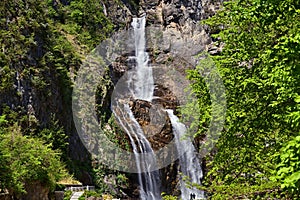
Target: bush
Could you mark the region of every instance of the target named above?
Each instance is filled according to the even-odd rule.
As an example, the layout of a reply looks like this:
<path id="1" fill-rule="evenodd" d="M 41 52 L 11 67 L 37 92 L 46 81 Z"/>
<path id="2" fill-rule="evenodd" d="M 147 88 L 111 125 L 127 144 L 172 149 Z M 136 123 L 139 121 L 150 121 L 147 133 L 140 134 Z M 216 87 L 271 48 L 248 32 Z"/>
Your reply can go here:
<path id="1" fill-rule="evenodd" d="M 81 200 L 85 200 L 85 197 L 101 197 L 101 194 L 95 191 L 90 191 L 86 190 L 83 195 L 78 199 Z"/>
<path id="2" fill-rule="evenodd" d="M 26 192 L 25 189 L 25 185 L 40 182 L 44 187 L 48 187 L 50 190 L 54 190 L 57 181 L 68 175 L 63 164 L 60 160 L 60 155 L 58 152 L 54 151 L 46 145 L 41 140 L 34 138 L 30 138 L 22 135 L 19 126 L 15 125 L 14 126 L 3 130 L 0 136 L 0 183 L 1 189 L 8 189 L 10 194 L 14 196 L 18 196 Z"/>
<path id="3" fill-rule="evenodd" d="M 174 196 L 170 195 L 167 195 L 167 194 L 163 192 L 162 195 L 162 199 L 165 200 L 177 200 L 178 198 Z"/>
<path id="4" fill-rule="evenodd" d="M 70 200 L 72 195 L 72 191 L 68 190 L 64 192 L 64 199 L 62 200 Z"/>
<path id="5" fill-rule="evenodd" d="M 299 195 L 300 195 L 300 136 L 297 136 L 291 140 L 283 146 L 281 150 L 274 156 L 278 164 L 277 165 L 275 172 L 275 180 L 281 183 L 281 188 L 288 191 L 290 194 Z"/>

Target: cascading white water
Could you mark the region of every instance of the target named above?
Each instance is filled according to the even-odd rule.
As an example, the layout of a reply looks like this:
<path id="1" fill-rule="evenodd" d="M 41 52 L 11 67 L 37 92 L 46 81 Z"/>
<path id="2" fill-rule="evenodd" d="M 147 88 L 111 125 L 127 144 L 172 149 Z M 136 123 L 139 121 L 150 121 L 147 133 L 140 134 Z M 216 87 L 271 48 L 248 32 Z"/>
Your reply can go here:
<path id="1" fill-rule="evenodd" d="M 153 97 L 154 86 L 154 82 L 152 72 L 152 68 L 148 66 L 149 59 L 149 55 L 146 51 L 146 40 L 145 33 L 146 17 L 144 16 L 140 18 L 133 18 L 132 25 L 134 29 L 135 45 L 135 58 L 137 63 L 136 68 L 136 74 L 134 78 L 133 76 L 133 87 L 134 91 L 133 91 L 135 99 L 140 99 L 148 101 L 151 101 Z"/>
<path id="2" fill-rule="evenodd" d="M 201 184 L 201 179 L 203 176 L 202 170 L 198 156 L 197 158 L 196 150 L 190 138 L 188 137 L 181 139 L 186 135 L 187 130 L 184 124 L 179 121 L 178 116 L 174 115 L 173 110 L 167 110 L 168 115 L 171 121 L 176 145 L 178 151 L 185 151 L 185 153 L 179 157 L 179 162 L 182 174 L 185 176 L 187 176 L 190 182 L 193 183 Z M 186 184 L 182 178 L 180 180 L 181 199 L 190 199 L 190 194 L 195 194 L 197 199 L 204 199 L 204 192 L 199 190 L 195 188 L 187 188 Z"/>
<path id="3" fill-rule="evenodd" d="M 150 172 L 150 168 L 156 165 L 156 161 L 154 153 L 149 142 L 145 136 L 142 129 L 139 124 L 136 120 L 128 104 L 124 104 L 122 105 L 117 105 L 117 108 L 121 108 L 119 110 L 120 115 L 115 114 L 117 120 L 124 129 L 128 135 L 132 146 L 138 172 L 138 177 L 140 188 L 140 196 L 142 200 L 156 200 L 161 199 L 160 190 L 160 177 L 158 171 L 154 171 Z M 144 156 L 140 153 L 147 153 L 151 156 Z M 137 144 L 134 142 L 137 141 Z"/>
<path id="4" fill-rule="evenodd" d="M 128 104 L 122 104 L 118 103 L 113 107 L 113 112 L 117 120 L 129 137 L 132 147 L 136 163 L 138 174 L 137 172 L 140 189 L 140 198 L 143 200 L 161 200 L 161 192 L 160 188 L 161 184 L 159 171 L 153 171 L 150 169 L 155 169 L 156 163 L 155 154 L 140 125 L 136 120 Z M 135 57 L 131 57 L 131 59 L 135 59 L 136 63 L 135 70 L 129 73 L 128 74 L 127 89 L 129 89 L 133 98 L 147 101 L 151 101 L 153 97 L 154 85 L 152 72 L 152 68 L 148 66 L 149 58 L 147 51 L 146 53 L 145 22 L 146 21 L 145 16 L 140 18 L 134 18 L 132 24 L 134 29 L 135 45 Z M 142 155 L 147 153 L 147 156 Z"/>

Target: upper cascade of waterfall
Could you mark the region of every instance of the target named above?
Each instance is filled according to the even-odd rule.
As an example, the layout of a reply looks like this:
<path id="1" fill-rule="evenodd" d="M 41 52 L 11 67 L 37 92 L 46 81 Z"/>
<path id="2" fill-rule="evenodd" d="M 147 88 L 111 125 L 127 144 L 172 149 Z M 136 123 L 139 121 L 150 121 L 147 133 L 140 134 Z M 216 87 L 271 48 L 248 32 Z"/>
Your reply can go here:
<path id="1" fill-rule="evenodd" d="M 132 26 L 134 30 L 135 48 L 136 70 L 135 76 L 134 76 L 132 81 L 133 87 L 133 94 L 136 99 L 140 99 L 148 101 L 151 101 L 153 97 L 154 85 L 153 77 L 152 73 L 152 69 L 149 65 L 149 56 L 147 52 L 146 51 L 146 36 L 145 32 L 146 24 L 146 16 L 142 16 L 144 17 L 137 18 L 133 18 L 132 25 Z"/>

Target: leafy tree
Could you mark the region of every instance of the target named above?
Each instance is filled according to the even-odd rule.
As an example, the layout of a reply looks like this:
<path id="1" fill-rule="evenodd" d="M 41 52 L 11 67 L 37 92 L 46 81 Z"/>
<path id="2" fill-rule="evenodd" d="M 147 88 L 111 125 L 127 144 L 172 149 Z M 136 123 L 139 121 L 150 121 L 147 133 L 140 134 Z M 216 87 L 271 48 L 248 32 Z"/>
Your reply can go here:
<path id="1" fill-rule="evenodd" d="M 40 131 L 39 130 L 37 134 L 34 134 L 44 141 L 49 145 L 50 145 L 53 150 L 58 150 L 62 152 L 64 157 L 67 155 L 68 145 L 68 137 L 65 132 L 63 128 L 59 125 L 59 121 L 55 119 L 55 117 L 56 116 L 52 115 L 51 120 L 47 128 L 45 128 Z"/>
<path id="2" fill-rule="evenodd" d="M 275 153 L 290 140 L 290 136 L 297 136 L 299 131 L 299 99 L 300 73 L 299 69 L 300 35 L 299 31 L 300 25 L 300 2 L 296 0 L 233 0 L 224 3 L 224 7 L 213 17 L 204 22 L 210 26 L 216 45 L 224 45 L 221 53 L 212 57 L 222 76 L 226 88 L 227 108 L 226 124 L 214 151 L 206 159 L 208 172 L 204 181 L 205 187 L 210 197 L 227 199 L 240 198 L 275 198 L 286 198 L 284 193 L 280 189 L 280 183 L 272 182 L 271 177 L 274 172 L 287 166 L 280 164 L 275 169 L 276 161 L 274 157 Z M 198 70 L 190 71 L 190 78 L 196 81 L 192 86 L 194 91 L 200 97 L 199 102 L 209 108 L 207 104 L 208 93 L 203 90 L 203 80 Z M 209 118 L 206 114 L 200 117 L 200 133 L 206 132 L 209 122 Z M 293 168 L 292 172 L 295 184 L 298 179 L 297 168 Z M 288 176 L 279 173 L 286 184 Z M 280 158 L 288 159 L 284 153 Z"/>
<path id="3" fill-rule="evenodd" d="M 15 125 L 14 126 L 4 130 L 0 136 L 0 164 L 1 168 L 0 173 L 0 180 L 1 189 L 8 189 L 10 194 L 14 196 L 18 196 L 26 192 L 25 187 L 29 184 L 34 183 L 37 181 L 46 187 L 53 189 L 57 181 L 68 175 L 63 165 L 60 160 L 60 156 L 58 152 L 54 151 L 48 146 L 44 144 L 41 140 L 24 136 L 22 136 L 19 126 Z"/>
<path id="4" fill-rule="evenodd" d="M 282 183 L 281 186 L 282 188 L 287 190 L 291 193 L 297 195 L 298 199 L 299 197 L 300 191 L 299 193 L 300 188 L 300 136 L 297 136 L 291 140 L 286 144 L 285 144 L 279 152 L 275 154 L 278 163 L 276 169 L 277 167 L 277 170 L 274 177 L 275 181 L 278 181 Z"/>
<path id="5" fill-rule="evenodd" d="M 51 0 L 16 0 L 12 1 L 4 0 L 0 2 L 0 41 L 1 45 L 0 60 L 0 115 L 5 114 L 6 118 L 0 118 L 0 132 L 15 132 L 4 127 L 14 126 L 15 121 L 20 125 L 23 136 L 17 137 L 25 143 L 22 147 L 24 151 L 28 149 L 27 143 L 43 142 L 51 153 L 50 149 L 61 150 L 63 159 L 68 161 L 68 168 L 72 171 L 78 169 L 82 170 L 83 162 L 75 162 L 65 158 L 68 154 L 68 146 L 66 133 L 74 132 L 72 125 L 68 119 L 71 113 L 72 79 L 76 76 L 76 72 L 85 54 L 96 46 L 113 30 L 113 26 L 109 19 L 104 15 L 102 2 L 94 0 L 55 1 Z M 12 189 L 18 193 L 23 190 L 24 180 L 20 180 L 20 175 L 12 173 L 7 173 L 6 182 L 0 181 L 4 188 L 14 181 L 18 183 L 20 187 Z M 15 162 L 12 157 L 1 157 L 1 172 L 9 172 L 8 163 Z M 3 151 L 8 151 L 8 146 L 2 141 Z M 29 106 L 33 107 L 35 113 L 29 113 Z M 8 134 L 4 133 L 1 137 L 6 138 Z M 39 166 L 38 163 L 32 167 Z M 0 151 L 2 152 L 2 145 Z"/>
<path id="6" fill-rule="evenodd" d="M 48 5 L 51 10 L 53 15 L 60 19 L 57 21 L 60 22 L 59 28 L 69 36 L 69 38 L 73 36 L 74 38 L 74 43 L 80 44 L 81 48 L 85 45 L 89 48 L 85 50 L 91 50 L 94 48 L 112 32 L 114 27 L 111 21 L 105 15 L 103 9 L 103 4 L 101 1 L 93 0 L 72 0 L 69 5 L 62 5 L 61 3 L 57 3 L 54 6 L 52 1 L 49 1 Z"/>

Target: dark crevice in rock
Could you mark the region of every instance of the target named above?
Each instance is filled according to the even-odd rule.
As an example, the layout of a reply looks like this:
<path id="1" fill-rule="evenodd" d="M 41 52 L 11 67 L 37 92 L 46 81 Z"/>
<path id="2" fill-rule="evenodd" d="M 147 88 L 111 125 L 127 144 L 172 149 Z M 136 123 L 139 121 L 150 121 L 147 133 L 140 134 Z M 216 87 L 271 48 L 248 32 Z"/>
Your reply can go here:
<path id="1" fill-rule="evenodd" d="M 121 0 L 128 8 L 131 12 L 133 15 L 138 16 L 138 15 L 140 0 Z"/>

